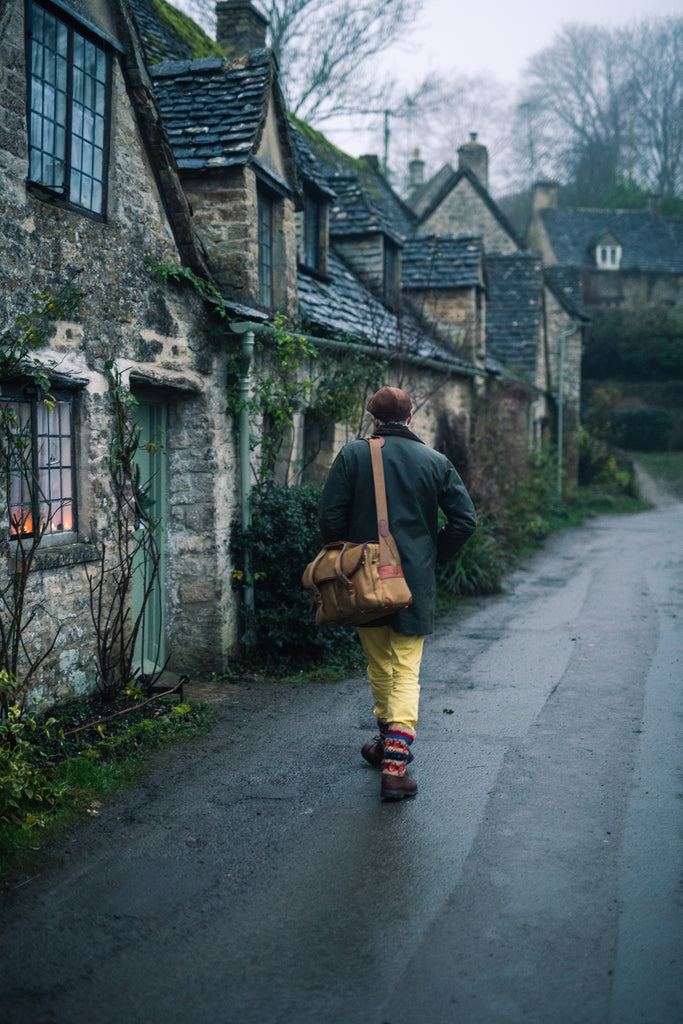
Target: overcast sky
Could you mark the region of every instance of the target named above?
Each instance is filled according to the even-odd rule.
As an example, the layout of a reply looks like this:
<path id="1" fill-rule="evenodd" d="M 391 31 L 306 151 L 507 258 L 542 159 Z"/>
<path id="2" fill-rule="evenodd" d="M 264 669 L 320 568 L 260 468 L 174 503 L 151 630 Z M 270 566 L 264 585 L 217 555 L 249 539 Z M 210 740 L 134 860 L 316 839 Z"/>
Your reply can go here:
<path id="1" fill-rule="evenodd" d="M 447 73 L 485 73 L 507 83 L 515 83 L 528 57 L 551 44 L 558 29 L 569 22 L 616 27 L 659 15 L 680 15 L 683 10 L 682 0 L 565 0 L 561 3 L 550 0 L 477 0 L 472 3 L 461 3 L 456 0 L 425 0 L 412 47 L 393 56 L 392 67 L 397 73 L 401 61 L 409 82 L 418 79 L 431 69 Z"/>
<path id="2" fill-rule="evenodd" d="M 552 44 L 557 33 L 564 24 L 575 23 L 615 28 L 658 16 L 680 16 L 683 10 L 683 0 L 517 0 L 476 0 L 468 4 L 456 0 L 424 0 L 423 12 L 408 39 L 397 45 L 379 60 L 381 69 L 410 89 L 416 85 L 431 71 L 447 77 L 482 75 L 509 87 L 512 100 L 528 58 Z M 319 126 L 331 141 L 352 155 L 381 151 L 381 130 L 377 125 L 371 133 L 336 121 L 328 121 Z M 486 133 L 486 125 L 478 123 L 469 127 Z M 415 144 L 424 146 L 424 140 L 416 137 Z M 428 174 L 436 169 L 428 167 Z"/>

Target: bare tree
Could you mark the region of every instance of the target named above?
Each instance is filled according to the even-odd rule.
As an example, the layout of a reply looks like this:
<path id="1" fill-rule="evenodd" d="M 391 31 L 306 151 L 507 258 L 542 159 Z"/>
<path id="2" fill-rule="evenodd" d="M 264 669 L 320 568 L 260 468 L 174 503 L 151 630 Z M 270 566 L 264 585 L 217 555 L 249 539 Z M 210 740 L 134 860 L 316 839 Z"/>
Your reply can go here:
<path id="1" fill-rule="evenodd" d="M 278 60 L 283 88 L 290 110 L 302 119 L 318 124 L 341 115 L 377 112 L 386 108 L 391 82 L 378 78 L 372 59 L 385 52 L 406 34 L 422 7 L 423 0 L 261 0 L 253 5 L 269 19 L 269 43 Z M 215 34 L 215 0 L 178 0 L 178 7 L 191 16 L 210 34 Z"/>
<path id="2" fill-rule="evenodd" d="M 632 33 L 632 57 L 636 109 L 634 117 L 634 169 L 638 177 L 652 190 L 662 195 L 677 194 L 683 189 L 683 18 L 667 18 L 643 22 Z"/>
<path id="3" fill-rule="evenodd" d="M 644 187 L 673 190 L 681 176 L 681 89 L 683 19 L 672 17 L 644 23 L 628 28 L 609 29 L 575 24 L 564 25 L 552 45 L 529 59 L 526 72 L 526 85 L 520 106 L 520 130 L 526 123 L 528 134 L 521 129 L 518 136 L 527 140 L 531 174 L 556 177 L 573 184 L 573 202 L 599 204 L 621 179 L 631 179 Z"/>
<path id="4" fill-rule="evenodd" d="M 502 187 L 506 177 L 503 173 L 512 101 L 502 84 L 488 76 L 455 75 L 450 77 L 429 76 L 410 93 L 398 93 L 389 111 L 391 136 L 388 163 L 396 173 L 392 176 L 396 189 L 402 193 L 408 190 L 408 167 L 415 150 L 419 149 L 427 177 L 439 170 L 446 163 L 454 163 L 458 148 L 468 139 L 471 132 L 476 131 L 489 149 L 497 186 Z"/>

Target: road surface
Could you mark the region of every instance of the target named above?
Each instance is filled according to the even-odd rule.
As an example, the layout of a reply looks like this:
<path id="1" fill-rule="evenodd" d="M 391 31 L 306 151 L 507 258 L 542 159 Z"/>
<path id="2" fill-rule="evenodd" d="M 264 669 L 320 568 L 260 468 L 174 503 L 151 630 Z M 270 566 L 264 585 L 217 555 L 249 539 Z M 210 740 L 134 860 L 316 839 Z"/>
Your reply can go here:
<path id="1" fill-rule="evenodd" d="M 583 528 L 555 536 L 509 580 L 503 595 L 471 602 L 440 626 L 426 644 L 420 721 L 411 769 L 421 787 L 415 800 L 380 803 L 378 774 L 360 759 L 359 748 L 374 733 L 368 687 L 360 676 L 332 685 L 224 686 L 217 697 L 224 715 L 208 739 L 157 756 L 151 775 L 47 850 L 33 879 L 3 895 L 0 1021 L 10 1024 L 309 1024 L 518 1024 L 680 1024 L 683 1020 L 683 811 L 681 770 L 683 717 L 683 505 L 674 502 L 645 514 L 596 518 Z"/>

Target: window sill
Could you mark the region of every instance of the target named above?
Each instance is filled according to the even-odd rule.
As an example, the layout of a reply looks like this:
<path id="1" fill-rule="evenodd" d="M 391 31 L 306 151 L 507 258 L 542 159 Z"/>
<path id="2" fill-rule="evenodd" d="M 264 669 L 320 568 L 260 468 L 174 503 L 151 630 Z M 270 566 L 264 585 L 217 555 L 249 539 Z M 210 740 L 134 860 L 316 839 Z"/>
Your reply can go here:
<path id="1" fill-rule="evenodd" d="M 35 552 L 31 571 L 43 571 L 92 562 L 100 559 L 100 550 L 96 544 L 75 542 L 71 543 L 42 546 Z M 10 565 L 12 569 L 16 569 L 16 560 L 10 553 Z"/>
<path id="2" fill-rule="evenodd" d="M 329 274 L 318 269 L 301 262 L 298 262 L 298 270 L 305 275 L 313 278 L 325 283 L 329 283 L 331 279 Z"/>

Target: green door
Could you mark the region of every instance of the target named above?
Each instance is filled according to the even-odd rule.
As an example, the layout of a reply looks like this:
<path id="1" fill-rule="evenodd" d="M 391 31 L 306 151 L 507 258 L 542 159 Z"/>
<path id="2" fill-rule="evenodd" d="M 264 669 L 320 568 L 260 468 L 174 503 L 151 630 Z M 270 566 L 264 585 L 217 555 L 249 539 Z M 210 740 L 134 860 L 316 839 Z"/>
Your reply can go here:
<path id="1" fill-rule="evenodd" d="M 134 412 L 135 421 L 140 428 L 141 443 L 136 456 L 136 464 L 139 470 L 140 486 L 144 493 L 149 514 L 160 520 L 153 533 L 159 548 L 159 569 L 152 592 L 146 603 L 135 649 L 134 667 L 148 675 L 162 669 L 166 659 L 165 626 L 165 580 L 167 505 L 167 457 L 159 447 L 165 444 L 167 409 L 165 403 L 142 399 Z M 150 561 L 143 544 L 137 552 L 132 594 L 133 618 L 134 623 L 143 605 L 143 598 L 150 576 Z M 156 451 L 147 447 L 149 441 Z"/>

